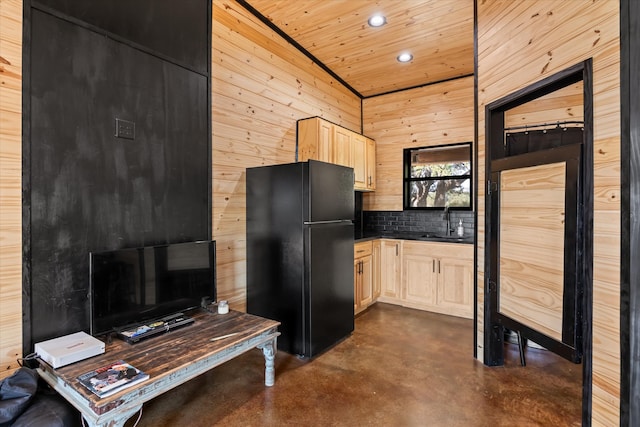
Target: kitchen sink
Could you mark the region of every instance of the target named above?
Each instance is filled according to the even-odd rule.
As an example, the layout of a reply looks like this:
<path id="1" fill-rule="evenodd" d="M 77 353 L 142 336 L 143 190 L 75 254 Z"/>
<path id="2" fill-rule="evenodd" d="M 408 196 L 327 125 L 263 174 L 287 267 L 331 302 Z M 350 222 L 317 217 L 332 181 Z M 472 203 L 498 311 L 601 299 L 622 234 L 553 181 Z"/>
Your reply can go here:
<path id="1" fill-rule="evenodd" d="M 432 233 L 427 233 L 420 236 L 422 238 L 429 238 L 444 239 L 451 240 L 464 239 L 460 237 L 452 235 L 449 236 Z"/>
<path id="2" fill-rule="evenodd" d="M 422 238 L 438 238 L 441 237 L 434 233 L 427 233 L 420 236 Z"/>
<path id="3" fill-rule="evenodd" d="M 470 240 L 470 236 L 465 237 L 461 237 L 456 235 L 449 235 L 449 236 L 432 233 L 425 233 L 420 236 L 420 238 L 427 239 L 440 240 L 449 241 L 462 242 Z"/>

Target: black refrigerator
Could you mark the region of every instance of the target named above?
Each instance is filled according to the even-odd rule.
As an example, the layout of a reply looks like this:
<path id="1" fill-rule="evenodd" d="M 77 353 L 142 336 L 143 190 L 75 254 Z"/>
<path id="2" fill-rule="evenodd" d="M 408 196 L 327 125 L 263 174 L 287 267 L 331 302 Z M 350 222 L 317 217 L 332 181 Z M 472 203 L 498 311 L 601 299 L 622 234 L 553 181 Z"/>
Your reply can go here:
<path id="1" fill-rule="evenodd" d="M 247 256 L 247 312 L 281 322 L 277 348 L 300 357 L 312 358 L 349 335 L 354 330 L 354 284 L 353 255 L 354 233 L 354 177 L 352 168 L 310 160 L 306 162 L 251 168 L 246 170 Z"/>

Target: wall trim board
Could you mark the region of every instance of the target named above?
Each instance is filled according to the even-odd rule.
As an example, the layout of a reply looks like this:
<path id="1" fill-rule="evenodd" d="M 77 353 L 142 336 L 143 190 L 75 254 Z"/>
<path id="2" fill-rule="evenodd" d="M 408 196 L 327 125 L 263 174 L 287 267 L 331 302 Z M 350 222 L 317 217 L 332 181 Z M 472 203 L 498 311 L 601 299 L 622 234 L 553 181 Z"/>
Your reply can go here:
<path id="1" fill-rule="evenodd" d="M 212 240 L 215 240 L 213 233 L 213 113 L 212 76 L 212 30 L 213 21 L 212 10 L 213 6 L 211 1 L 207 1 L 207 35 L 208 33 L 207 42 L 207 122 L 208 148 L 207 154 L 208 156 L 208 208 L 208 234 Z"/>
<path id="2" fill-rule="evenodd" d="M 341 84 L 352 92 L 352 93 L 361 99 L 364 97 L 356 89 L 351 86 L 322 62 L 297 42 L 289 36 L 269 19 L 263 15 L 253 7 L 245 0 L 235 0 L 239 4 L 264 24 L 297 49 Z"/>
<path id="3" fill-rule="evenodd" d="M 476 73 L 475 72 L 471 74 L 467 74 L 437 81 L 435 81 L 424 84 L 403 88 L 397 89 L 390 91 L 364 97 L 363 99 L 368 99 L 375 98 L 381 96 L 393 94 L 408 91 L 422 88 L 435 85 L 449 82 L 470 77 L 475 77 Z"/>
<path id="4" fill-rule="evenodd" d="M 620 426 L 634 426 L 640 423 L 640 351 L 640 266 L 637 261 L 640 256 L 640 101 L 636 95 L 640 90 L 640 76 L 637 72 L 640 67 L 640 6 L 636 0 L 621 0 L 620 5 L 621 67 L 621 212 L 620 282 L 621 286 L 620 299 L 620 336 L 621 356 Z"/>
<path id="5" fill-rule="evenodd" d="M 475 0 L 473 3 L 474 24 L 473 22 L 474 54 L 474 108 L 473 153 L 474 159 L 473 161 L 476 166 L 474 169 L 474 178 L 475 185 L 473 193 L 473 204 L 474 208 L 473 212 L 474 218 L 474 253 L 474 277 L 473 281 L 474 285 L 474 305 L 473 309 L 474 331 L 473 345 L 474 345 L 473 355 L 476 360 L 478 356 L 478 267 L 477 269 L 479 259 L 477 239 L 478 239 L 478 198 L 479 176 L 479 151 L 478 142 L 479 136 L 478 77 L 478 10 L 477 3 Z"/>
<path id="6" fill-rule="evenodd" d="M 31 129 L 30 125 L 31 109 L 31 97 L 29 96 L 31 75 L 31 57 L 27 47 L 31 45 L 31 0 L 24 0 L 23 7 L 23 34 L 22 57 L 23 64 L 22 87 L 22 168 L 21 172 L 22 180 L 22 295 L 22 346 L 23 356 L 31 352 L 32 325 L 31 320 L 31 282 L 30 263 L 25 261 L 31 259 L 31 204 L 23 202 L 31 198 L 31 177 L 29 165 L 29 160 L 31 156 Z"/>

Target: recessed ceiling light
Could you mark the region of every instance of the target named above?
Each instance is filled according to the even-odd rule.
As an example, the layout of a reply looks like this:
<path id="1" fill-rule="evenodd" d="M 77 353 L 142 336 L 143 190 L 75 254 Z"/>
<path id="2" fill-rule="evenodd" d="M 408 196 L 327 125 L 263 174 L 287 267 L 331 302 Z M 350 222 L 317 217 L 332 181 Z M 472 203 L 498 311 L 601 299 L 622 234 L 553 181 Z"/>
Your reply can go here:
<path id="1" fill-rule="evenodd" d="M 380 14 L 375 14 L 368 19 L 368 22 L 369 26 L 374 27 L 378 27 L 382 26 L 386 24 L 386 17 Z"/>
<path id="2" fill-rule="evenodd" d="M 403 62 L 403 63 L 411 61 L 413 59 L 413 55 L 409 53 L 405 52 L 406 53 L 402 53 L 396 57 L 398 62 Z"/>

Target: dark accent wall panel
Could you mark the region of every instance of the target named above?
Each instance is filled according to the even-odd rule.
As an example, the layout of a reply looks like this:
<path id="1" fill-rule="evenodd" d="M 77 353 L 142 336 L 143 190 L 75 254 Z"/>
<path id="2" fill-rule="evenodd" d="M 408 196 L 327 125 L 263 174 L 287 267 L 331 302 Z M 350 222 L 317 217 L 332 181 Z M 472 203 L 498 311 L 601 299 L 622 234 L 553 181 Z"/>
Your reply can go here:
<path id="1" fill-rule="evenodd" d="M 122 38 L 164 55 L 202 74 L 207 74 L 209 67 L 208 60 L 209 12 L 209 1 L 205 0 L 49 0 L 38 0 L 33 3 L 47 7 L 100 28 Z"/>
<path id="2" fill-rule="evenodd" d="M 209 238 L 209 188 L 208 81 L 207 77 L 41 11 L 32 10 L 30 89 L 30 173 L 30 241 L 31 343 L 25 342 L 25 348 L 38 341 L 88 328 L 88 257 L 89 251 Z M 115 118 L 135 122 L 135 139 L 115 137 Z"/>
<path id="3" fill-rule="evenodd" d="M 635 426 L 640 424 L 640 265 L 637 261 L 640 257 L 640 100 L 637 95 L 640 91 L 640 76 L 637 72 L 640 68 L 640 4 L 633 0 L 621 0 L 621 24 L 621 176 L 622 197 L 621 208 L 621 301 L 620 325 L 621 335 L 621 379 L 620 426 Z"/>

